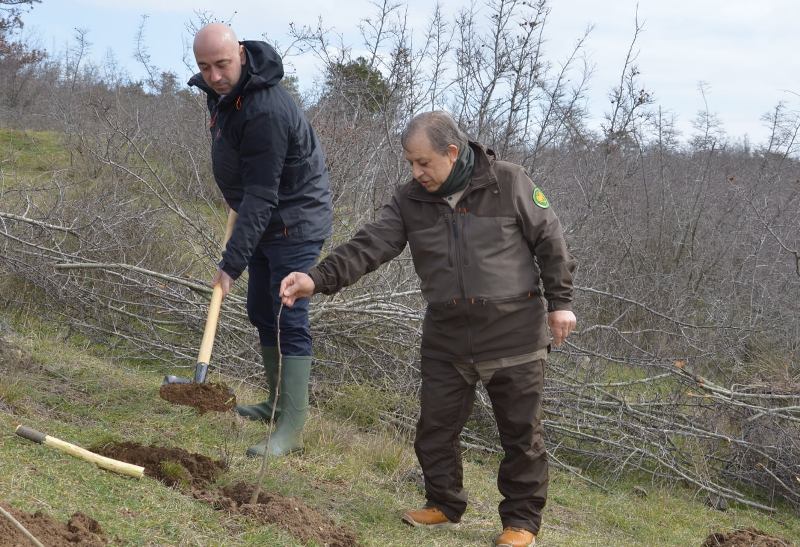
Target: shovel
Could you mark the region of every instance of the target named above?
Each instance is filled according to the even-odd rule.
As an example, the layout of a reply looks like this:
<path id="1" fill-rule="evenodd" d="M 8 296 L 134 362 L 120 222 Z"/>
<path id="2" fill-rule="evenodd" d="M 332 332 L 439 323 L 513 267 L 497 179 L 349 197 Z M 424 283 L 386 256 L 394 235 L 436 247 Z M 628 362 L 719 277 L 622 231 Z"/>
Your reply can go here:
<path id="1" fill-rule="evenodd" d="M 166 375 L 161 385 L 172 384 L 204 383 L 206 378 L 215 337 L 220 310 L 223 297 L 221 284 L 214 285 L 209 307 L 207 317 L 194 374 L 194 378 L 187 378 L 170 375 Z M 231 208 L 228 214 L 226 229 L 222 245 L 223 252 L 232 233 L 238 214 Z"/>
<path id="2" fill-rule="evenodd" d="M 22 425 L 18 425 L 14 432 L 18 435 L 36 443 L 45 445 L 97 465 L 102 468 L 118 473 L 136 478 L 143 478 L 145 468 L 140 466 L 102 456 L 76 445 L 42 433 Z"/>

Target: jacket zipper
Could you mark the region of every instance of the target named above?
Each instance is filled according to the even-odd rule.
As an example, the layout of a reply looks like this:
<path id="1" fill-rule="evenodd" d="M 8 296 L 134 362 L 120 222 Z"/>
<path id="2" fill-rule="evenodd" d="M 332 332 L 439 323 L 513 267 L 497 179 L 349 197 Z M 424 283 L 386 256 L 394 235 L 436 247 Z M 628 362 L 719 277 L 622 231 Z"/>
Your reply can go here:
<path id="1" fill-rule="evenodd" d="M 448 234 L 447 238 L 448 250 L 448 264 L 451 268 L 454 266 L 453 251 L 453 230 L 448 226 Z M 447 224 L 450 225 L 452 220 L 452 214 L 445 214 L 445 220 Z"/>
<path id="2" fill-rule="evenodd" d="M 464 266 L 469 266 L 469 255 L 467 245 L 467 240 L 466 236 L 467 232 L 467 217 L 466 209 L 460 209 L 459 215 L 461 222 L 461 232 L 462 236 L 461 241 L 461 254 Z"/>
<path id="3" fill-rule="evenodd" d="M 473 340 L 469 306 L 466 301 L 466 294 L 464 285 L 462 268 L 464 259 L 463 255 L 460 251 L 462 246 L 459 242 L 459 238 L 458 219 L 461 214 L 452 214 L 451 219 L 456 259 L 455 262 L 455 267 L 457 271 L 458 286 L 465 306 L 465 317 L 467 334 L 468 354 L 473 356 Z M 462 240 L 464 236 L 463 230 L 461 236 Z"/>
<path id="4" fill-rule="evenodd" d="M 457 273 L 458 287 L 462 298 L 466 298 L 462 272 L 460 247 L 458 230 L 457 215 L 455 214 L 450 216 L 454 243 L 455 259 L 455 266 Z"/>

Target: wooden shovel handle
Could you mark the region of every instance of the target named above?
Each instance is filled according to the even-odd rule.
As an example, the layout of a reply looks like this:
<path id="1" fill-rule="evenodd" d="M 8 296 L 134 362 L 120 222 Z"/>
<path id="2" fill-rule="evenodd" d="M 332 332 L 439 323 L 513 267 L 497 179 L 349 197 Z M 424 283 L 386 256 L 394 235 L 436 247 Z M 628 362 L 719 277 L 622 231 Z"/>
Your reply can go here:
<path id="1" fill-rule="evenodd" d="M 218 283 L 213 289 L 211 300 L 209 306 L 206 322 L 197 360 L 198 363 L 207 364 L 209 363 L 213 347 L 218 321 L 223 296 L 221 287 Z M 238 214 L 232 209 L 230 209 L 228 215 L 226 230 L 221 246 L 224 251 L 233 231 Z"/>
<path id="2" fill-rule="evenodd" d="M 99 455 L 76 445 L 67 442 L 47 435 L 25 426 L 19 425 L 15 431 L 16 434 L 31 441 L 51 447 L 83 460 L 93 463 L 102 468 L 121 474 L 137 478 L 142 478 L 145 468 Z"/>

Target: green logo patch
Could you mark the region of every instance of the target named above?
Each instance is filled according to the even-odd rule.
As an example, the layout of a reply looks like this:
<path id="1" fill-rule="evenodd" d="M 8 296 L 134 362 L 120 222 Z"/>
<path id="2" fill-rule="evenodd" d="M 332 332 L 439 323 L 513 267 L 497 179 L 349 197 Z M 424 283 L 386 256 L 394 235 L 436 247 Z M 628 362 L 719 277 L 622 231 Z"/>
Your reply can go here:
<path id="1" fill-rule="evenodd" d="M 549 201 L 539 187 L 534 187 L 532 197 L 534 203 L 541 208 L 547 208 L 550 206 Z"/>

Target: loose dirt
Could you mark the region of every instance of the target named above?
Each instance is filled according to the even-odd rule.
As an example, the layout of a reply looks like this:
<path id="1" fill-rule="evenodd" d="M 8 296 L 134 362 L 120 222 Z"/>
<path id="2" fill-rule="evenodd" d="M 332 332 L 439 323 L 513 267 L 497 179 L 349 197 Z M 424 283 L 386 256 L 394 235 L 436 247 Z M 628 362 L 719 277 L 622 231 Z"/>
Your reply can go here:
<path id="1" fill-rule="evenodd" d="M 210 504 L 216 509 L 247 516 L 261 522 L 279 526 L 301 541 L 306 542 L 314 541 L 321 545 L 332 547 L 352 547 L 358 545 L 355 534 L 297 499 L 261 491 L 255 505 L 248 503 L 256 486 L 246 483 L 238 483 L 218 490 L 212 491 L 199 490 L 194 492 L 194 497 Z"/>
<path id="2" fill-rule="evenodd" d="M 752 528 L 748 528 L 725 533 L 719 531 L 708 536 L 701 547 L 791 547 L 795 545 L 792 542 L 773 536 Z"/>
<path id="3" fill-rule="evenodd" d="M 224 383 L 191 383 L 189 384 L 165 384 L 160 387 L 159 394 L 162 399 L 175 404 L 194 407 L 201 414 L 210 411 L 224 412 L 233 409 L 236 404 L 236 398 L 232 389 Z"/>
<path id="4" fill-rule="evenodd" d="M 105 535 L 99 524 L 93 519 L 80 512 L 74 513 L 66 525 L 39 511 L 33 514 L 26 513 L 15 509 L 5 504 L 0 504 L 41 543 L 49 547 L 97 547 L 109 545 L 111 541 Z M 15 527 L 10 520 L 0 513 L 0 545 L 26 546 L 31 544 L 24 534 Z"/>
<path id="5" fill-rule="evenodd" d="M 145 475 L 152 477 L 170 486 L 192 487 L 203 487 L 213 482 L 226 467 L 223 462 L 212 459 L 200 454 L 190 453 L 184 449 L 152 446 L 146 447 L 130 441 L 93 447 L 91 450 L 104 456 L 141 466 L 145 468 Z"/>
<path id="6" fill-rule="evenodd" d="M 352 547 L 358 545 L 354 533 L 338 525 L 334 521 L 296 499 L 261 491 L 256 504 L 249 504 L 255 485 L 240 483 L 218 489 L 206 488 L 226 469 L 224 464 L 199 454 L 192 454 L 182 449 L 152 446 L 146 447 L 130 441 L 93 447 L 92 451 L 102 455 L 145 467 L 145 474 L 171 486 L 176 486 L 197 499 L 212 505 L 215 509 L 249 517 L 263 523 L 273 524 L 282 528 L 301 541 L 306 542 L 314 541 L 330 547 Z"/>

